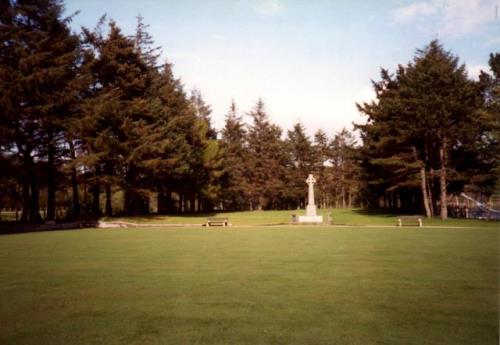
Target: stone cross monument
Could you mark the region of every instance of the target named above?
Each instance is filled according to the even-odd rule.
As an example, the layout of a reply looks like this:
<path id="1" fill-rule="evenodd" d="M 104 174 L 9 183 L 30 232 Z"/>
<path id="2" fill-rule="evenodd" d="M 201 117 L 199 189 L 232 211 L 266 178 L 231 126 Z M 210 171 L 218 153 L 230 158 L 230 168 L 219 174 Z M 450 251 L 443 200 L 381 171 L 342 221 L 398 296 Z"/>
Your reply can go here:
<path id="1" fill-rule="evenodd" d="M 306 216 L 317 216 L 317 212 L 315 203 L 314 198 L 314 185 L 316 182 L 316 180 L 312 174 L 309 174 L 308 177 L 305 182 L 308 184 L 308 202 L 306 210 Z"/>
<path id="2" fill-rule="evenodd" d="M 312 174 L 309 174 L 307 180 L 305 181 L 308 185 L 308 204 L 306 208 L 306 215 L 298 217 L 298 223 L 321 224 L 323 221 L 323 217 L 317 215 L 317 211 L 314 199 L 314 185 L 316 182 L 316 180 Z"/>

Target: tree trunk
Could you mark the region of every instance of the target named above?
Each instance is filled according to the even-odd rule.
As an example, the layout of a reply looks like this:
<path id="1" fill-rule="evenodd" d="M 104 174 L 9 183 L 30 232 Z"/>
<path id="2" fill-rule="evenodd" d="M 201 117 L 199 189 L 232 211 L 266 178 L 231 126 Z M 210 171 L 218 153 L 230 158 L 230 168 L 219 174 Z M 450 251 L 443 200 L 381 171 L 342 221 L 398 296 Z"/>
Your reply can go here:
<path id="1" fill-rule="evenodd" d="M 429 198 L 429 196 L 427 188 L 427 181 L 426 177 L 425 166 L 422 166 L 420 170 L 421 180 L 421 190 L 424 207 L 427 219 L 432 217 L 431 206 Z"/>
<path id="2" fill-rule="evenodd" d="M 56 185 L 55 152 L 55 147 L 53 133 L 50 129 L 48 132 L 47 155 L 48 153 L 47 170 L 47 211 L 46 220 L 55 220 L 56 202 Z"/>
<path id="3" fill-rule="evenodd" d="M 448 216 L 447 213 L 447 187 L 446 164 L 447 166 L 446 158 L 447 142 L 446 138 L 443 138 L 442 143 L 439 149 L 440 165 L 440 172 L 439 176 L 440 184 L 440 215 L 442 220 L 446 220 Z"/>
<path id="4" fill-rule="evenodd" d="M 111 217 L 113 213 L 112 208 L 112 192 L 111 185 L 108 183 L 107 182 L 105 189 L 106 194 L 105 213 L 106 216 Z"/>
<path id="5" fill-rule="evenodd" d="M 21 222 L 25 223 L 30 221 L 29 220 L 31 205 L 30 193 L 29 172 L 27 172 L 23 175 L 22 182 L 22 188 L 23 202 L 22 207 Z"/>
<path id="6" fill-rule="evenodd" d="M 432 217 L 433 217 L 435 213 L 434 200 L 432 189 L 431 179 L 433 178 L 433 169 L 430 169 L 429 173 L 431 177 L 427 178 L 426 188 L 427 187 L 428 196 L 429 200 L 428 199 L 431 216 Z"/>
<path id="7" fill-rule="evenodd" d="M 183 201 L 184 195 L 181 193 L 179 193 L 178 204 L 178 211 L 181 215 L 183 213 L 183 209 L 184 199 Z"/>
<path id="8" fill-rule="evenodd" d="M 100 176 L 100 167 L 98 166 L 96 167 L 95 176 L 95 181 L 91 191 L 92 195 L 92 213 L 94 217 L 99 217 L 100 215 L 100 184 L 99 180 Z"/>
<path id="9" fill-rule="evenodd" d="M 184 213 L 188 213 L 189 207 L 189 200 L 187 196 L 188 195 L 184 195 L 183 200 L 184 204 L 183 205 L 183 209 Z"/>
<path id="10" fill-rule="evenodd" d="M 76 166 L 75 168 L 74 163 L 71 168 L 71 174 L 72 196 L 72 216 L 78 218 L 80 215 L 80 206 L 79 195 L 77 175 Z M 73 141 L 71 140 L 72 139 L 68 140 L 70 152 L 70 156 L 73 162 L 75 161 L 76 157 Z"/>
<path id="11" fill-rule="evenodd" d="M 157 189 L 157 213 L 160 214 L 165 214 L 166 205 L 166 201 L 164 189 L 162 185 L 160 184 L 158 184 Z"/>
<path id="12" fill-rule="evenodd" d="M 421 184 L 421 190 L 422 200 L 427 219 L 432 217 L 432 209 L 431 211 L 432 205 L 432 199 L 429 199 L 429 192 L 427 182 L 426 172 L 425 167 L 426 169 L 426 164 L 422 162 L 420 170 Z M 413 148 L 414 158 L 417 163 L 419 161 L 416 147 L 413 146 L 412 150 Z M 427 149 L 425 146 L 424 157 L 424 161 L 427 162 L 427 156 L 428 158 Z"/>
<path id="13" fill-rule="evenodd" d="M 194 194 L 191 194 L 190 197 L 190 213 L 195 213 L 196 211 L 196 201 L 195 203 L 196 198 Z"/>
<path id="14" fill-rule="evenodd" d="M 30 190 L 31 188 L 30 207 L 30 222 L 41 222 L 42 219 L 39 212 L 39 193 L 37 177 L 34 167 L 32 167 L 31 173 Z"/>

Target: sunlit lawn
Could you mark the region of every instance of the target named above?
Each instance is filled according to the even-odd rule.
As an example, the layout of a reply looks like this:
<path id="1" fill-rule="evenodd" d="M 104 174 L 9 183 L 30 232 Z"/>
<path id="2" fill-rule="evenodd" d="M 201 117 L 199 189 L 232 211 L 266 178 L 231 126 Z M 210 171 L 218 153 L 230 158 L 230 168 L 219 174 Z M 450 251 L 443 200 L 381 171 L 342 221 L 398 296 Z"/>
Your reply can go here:
<path id="1" fill-rule="evenodd" d="M 305 214 L 305 210 L 283 210 L 281 211 L 271 211 L 217 212 L 208 214 L 174 215 L 153 215 L 141 217 L 120 217 L 104 218 L 105 221 L 120 221 L 136 223 L 186 224 L 202 224 L 206 222 L 207 217 L 228 217 L 230 223 L 234 225 L 280 225 L 289 224 L 293 213 L 299 215 Z M 326 223 L 328 219 L 328 214 L 332 214 L 332 221 L 334 225 L 377 226 L 385 225 L 392 226 L 396 226 L 397 215 L 362 209 L 321 209 L 317 212 L 324 217 Z M 496 227 L 500 223 L 492 221 L 482 221 L 470 219 L 455 219 L 451 218 L 443 222 L 439 218 L 427 219 L 423 217 L 424 226 L 453 226 L 468 227 L 475 226 L 486 227 L 491 226 Z"/>
<path id="2" fill-rule="evenodd" d="M 493 227 L 463 229 L 371 228 L 351 228 L 287 226 L 283 227 L 215 228 L 95 229 L 0 236 L 0 344 L 498 344 L 498 229 Z"/>

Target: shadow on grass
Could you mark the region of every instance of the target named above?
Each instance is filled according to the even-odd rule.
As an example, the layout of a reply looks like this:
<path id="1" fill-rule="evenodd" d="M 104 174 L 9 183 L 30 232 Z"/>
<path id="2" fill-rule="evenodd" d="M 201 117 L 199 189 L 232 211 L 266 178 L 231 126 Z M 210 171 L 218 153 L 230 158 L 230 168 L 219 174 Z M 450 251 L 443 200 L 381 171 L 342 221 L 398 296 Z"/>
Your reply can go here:
<path id="1" fill-rule="evenodd" d="M 352 210 L 353 213 L 364 216 L 373 216 L 389 218 L 402 215 L 421 215 L 417 213 L 412 213 L 404 212 L 399 210 L 395 210 L 379 209 L 372 208 L 370 209 L 356 209 Z"/>

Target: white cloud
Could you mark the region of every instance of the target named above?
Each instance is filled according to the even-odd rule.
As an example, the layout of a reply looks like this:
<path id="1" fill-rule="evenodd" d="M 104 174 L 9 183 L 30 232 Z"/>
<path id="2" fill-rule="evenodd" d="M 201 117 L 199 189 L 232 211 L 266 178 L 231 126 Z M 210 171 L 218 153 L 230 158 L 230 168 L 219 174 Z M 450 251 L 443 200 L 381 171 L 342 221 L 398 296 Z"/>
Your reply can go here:
<path id="1" fill-rule="evenodd" d="M 284 5 L 283 1 L 275 0 L 261 0 L 257 2 L 252 6 L 255 11 L 263 15 L 271 15 L 276 13 L 284 9 Z"/>
<path id="2" fill-rule="evenodd" d="M 500 46 L 500 35 L 499 37 L 495 37 L 487 41 L 484 45 L 487 46 Z"/>
<path id="3" fill-rule="evenodd" d="M 477 65 L 468 65 L 467 68 L 467 72 L 469 77 L 475 80 L 478 80 L 481 71 L 489 72 L 490 71 L 489 66 L 479 64 Z"/>
<path id="4" fill-rule="evenodd" d="M 405 23 L 411 21 L 416 17 L 421 15 L 426 16 L 434 14 L 437 12 L 437 7 L 433 4 L 425 2 L 414 3 L 409 5 L 398 8 L 394 13 L 394 21 L 397 23 Z"/>
<path id="5" fill-rule="evenodd" d="M 407 24 L 416 21 L 425 17 L 431 17 L 435 21 L 431 25 L 436 33 L 442 36 L 451 37 L 458 37 L 473 33 L 481 32 L 489 24 L 495 21 L 495 7 L 498 0 L 432 0 L 425 2 L 418 2 L 398 8 L 393 13 L 393 19 L 396 24 Z"/>

